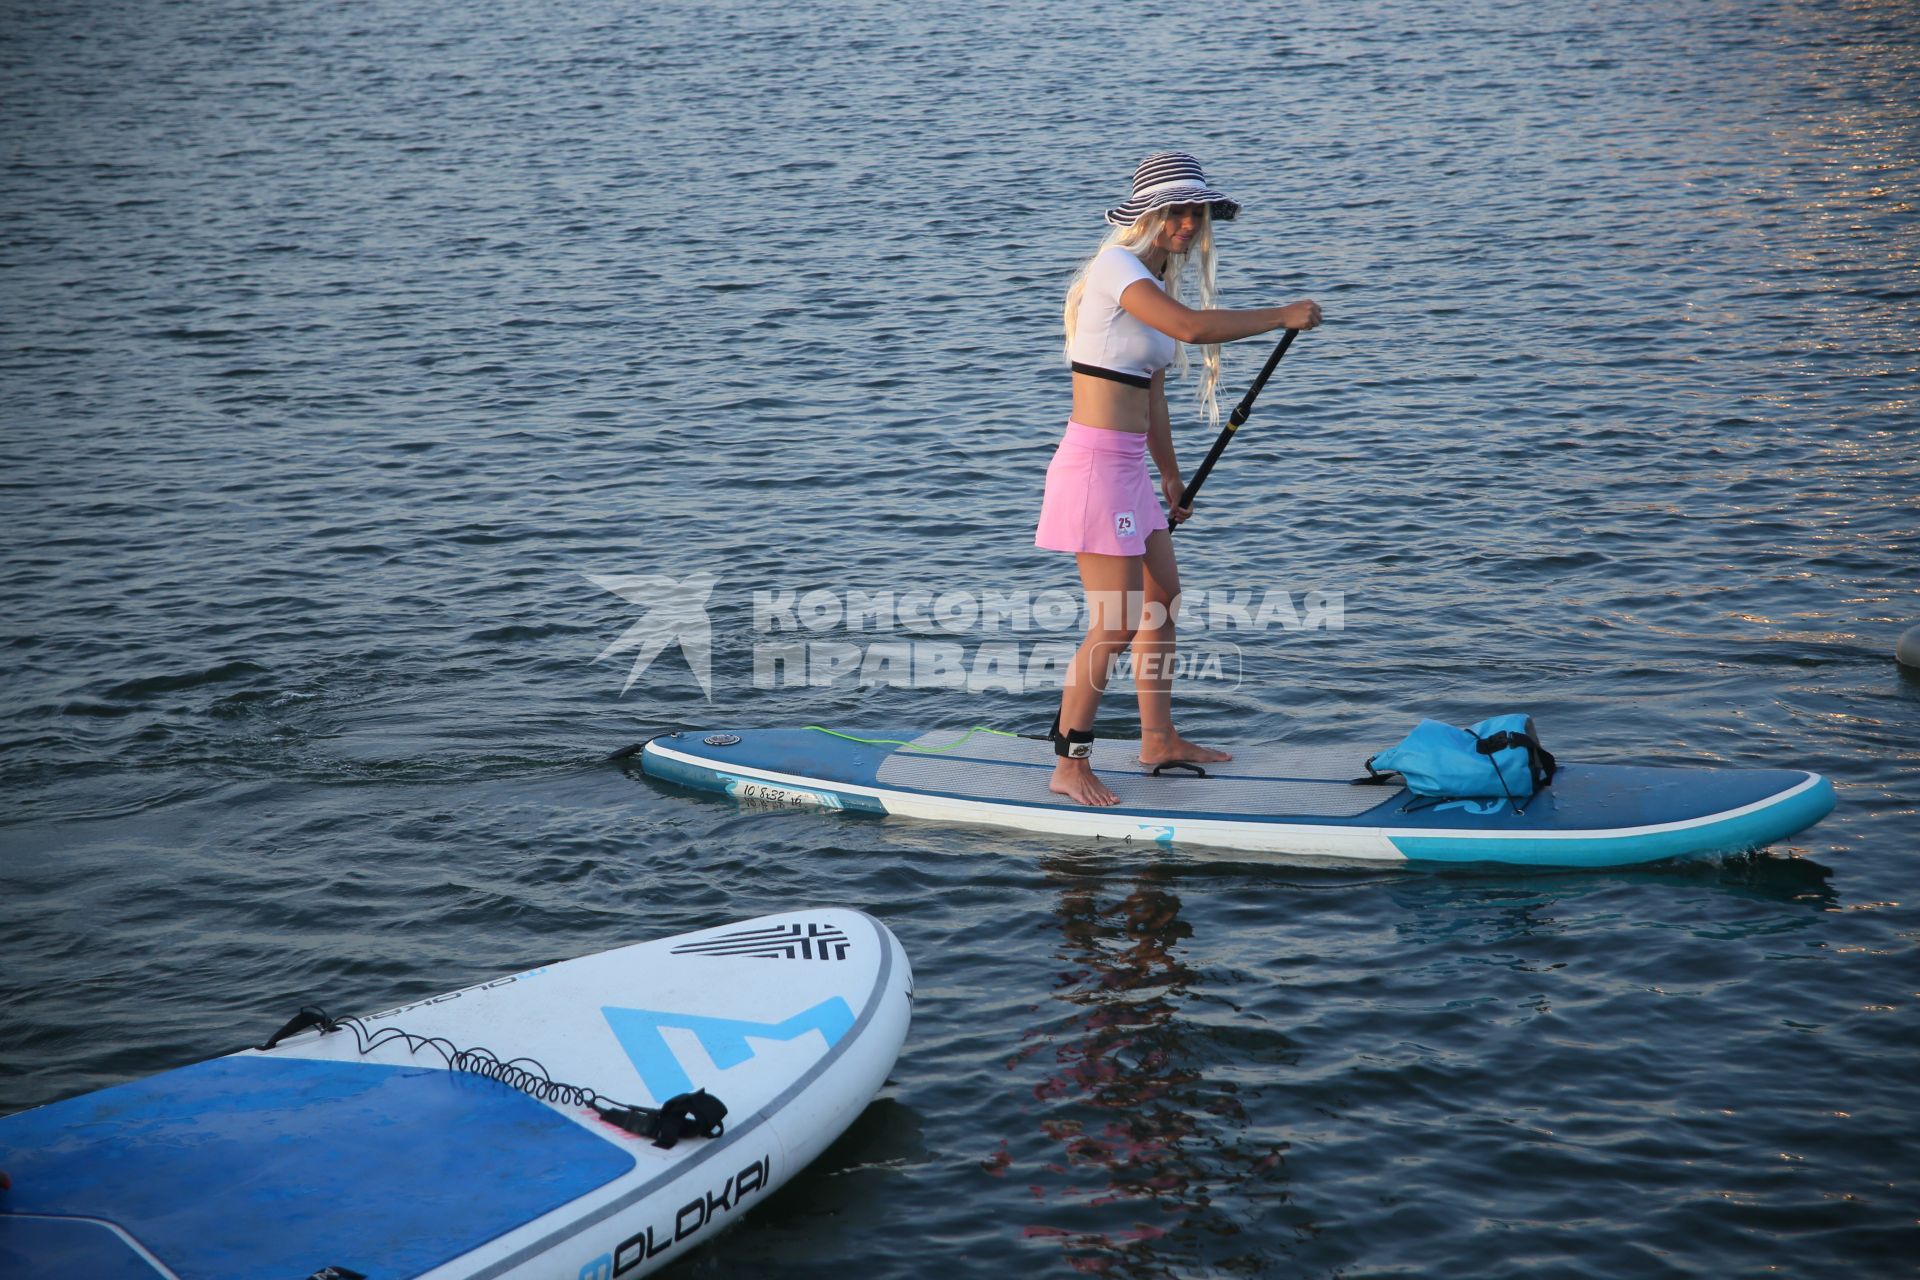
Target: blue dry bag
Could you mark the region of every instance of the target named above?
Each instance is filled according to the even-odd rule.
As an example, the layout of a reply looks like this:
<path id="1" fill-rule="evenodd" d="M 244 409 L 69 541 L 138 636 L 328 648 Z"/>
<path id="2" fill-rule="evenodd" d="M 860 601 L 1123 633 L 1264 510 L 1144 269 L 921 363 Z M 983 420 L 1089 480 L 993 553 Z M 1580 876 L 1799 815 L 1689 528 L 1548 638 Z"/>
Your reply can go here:
<path id="1" fill-rule="evenodd" d="M 1501 798 L 1522 801 L 1550 783 L 1556 766 L 1552 756 L 1540 747 L 1530 716 L 1521 713 L 1491 717 L 1465 729 L 1425 718 L 1401 743 L 1368 759 L 1369 774 L 1400 773 L 1408 789 L 1417 796 L 1456 799 Z"/>

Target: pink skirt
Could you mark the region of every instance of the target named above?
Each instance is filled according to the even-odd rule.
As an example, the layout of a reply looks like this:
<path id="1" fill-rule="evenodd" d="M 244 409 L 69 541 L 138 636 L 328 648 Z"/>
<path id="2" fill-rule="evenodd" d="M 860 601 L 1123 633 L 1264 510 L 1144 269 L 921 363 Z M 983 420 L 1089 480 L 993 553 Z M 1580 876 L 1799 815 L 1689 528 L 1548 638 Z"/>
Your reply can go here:
<path id="1" fill-rule="evenodd" d="M 1145 433 L 1101 429 L 1070 421 L 1048 469 L 1035 545 L 1043 549 L 1122 556 L 1143 556 L 1148 533 L 1169 526 L 1147 466 Z"/>

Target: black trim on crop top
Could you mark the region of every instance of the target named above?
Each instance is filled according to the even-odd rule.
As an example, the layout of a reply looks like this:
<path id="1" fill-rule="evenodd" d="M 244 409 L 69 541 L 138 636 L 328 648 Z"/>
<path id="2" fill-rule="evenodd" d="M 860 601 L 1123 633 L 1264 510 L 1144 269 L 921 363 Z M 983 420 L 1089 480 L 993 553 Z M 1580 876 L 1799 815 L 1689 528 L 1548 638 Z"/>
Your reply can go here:
<path id="1" fill-rule="evenodd" d="M 1072 361 L 1070 366 L 1073 372 L 1106 379 L 1142 388 L 1151 388 L 1152 382 L 1150 377 L 1113 370 L 1076 361 Z"/>

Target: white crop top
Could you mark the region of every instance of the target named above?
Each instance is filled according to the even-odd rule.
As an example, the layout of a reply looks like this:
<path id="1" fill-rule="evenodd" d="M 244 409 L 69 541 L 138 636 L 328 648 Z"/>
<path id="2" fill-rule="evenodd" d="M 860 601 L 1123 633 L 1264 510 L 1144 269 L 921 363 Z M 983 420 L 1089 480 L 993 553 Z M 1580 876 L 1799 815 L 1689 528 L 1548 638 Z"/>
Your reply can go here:
<path id="1" fill-rule="evenodd" d="M 1097 254 L 1089 268 L 1068 357 L 1077 371 L 1142 386 L 1149 385 L 1152 376 L 1173 362 L 1175 340 L 1134 317 L 1119 304 L 1120 294 L 1137 280 L 1158 281 L 1134 253 L 1112 245 Z"/>

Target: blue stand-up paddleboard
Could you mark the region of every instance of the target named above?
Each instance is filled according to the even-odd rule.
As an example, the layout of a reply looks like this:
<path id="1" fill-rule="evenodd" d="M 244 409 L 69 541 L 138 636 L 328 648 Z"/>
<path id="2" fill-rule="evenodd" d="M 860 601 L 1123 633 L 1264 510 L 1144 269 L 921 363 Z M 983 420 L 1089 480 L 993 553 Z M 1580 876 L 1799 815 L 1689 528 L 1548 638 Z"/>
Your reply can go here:
<path id="1" fill-rule="evenodd" d="M 294 1032 L 270 1049 L 244 1051 L 0 1119 L 0 1167 L 12 1184 L 0 1194 L 0 1275 L 9 1280 L 402 1280 L 610 1280 L 643 1275 L 683 1256 L 757 1206 L 842 1133 L 881 1087 L 907 1032 L 912 978 L 906 958 L 887 928 L 856 910 L 798 910 L 554 964 L 373 1015 Z M 386 1033 L 442 1038 L 440 1048 Z"/>
<path id="2" fill-rule="evenodd" d="M 1671 768 L 1562 763 L 1549 786 L 1520 801 L 1480 799 L 1435 802 L 1396 785 L 1360 785 L 1367 749 L 1261 747 L 1238 749 L 1232 762 L 1206 766 L 1207 777 L 1171 771 L 1154 777 L 1138 762 L 1138 741 L 1102 741 L 1095 743 L 1092 767 L 1121 800 L 1114 808 L 1083 807 L 1047 789 L 1055 760 L 1051 742 L 987 731 L 900 732 L 808 729 L 687 731 L 655 737 L 640 752 L 641 768 L 650 777 L 747 801 L 818 806 L 1051 833 L 1209 846 L 1238 851 L 1366 861 L 1490 862 L 1559 867 L 1620 866 L 1691 855 L 1748 851 L 1786 838 L 1820 820 L 1835 804 L 1830 782 L 1801 770 Z"/>

